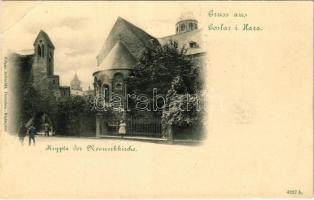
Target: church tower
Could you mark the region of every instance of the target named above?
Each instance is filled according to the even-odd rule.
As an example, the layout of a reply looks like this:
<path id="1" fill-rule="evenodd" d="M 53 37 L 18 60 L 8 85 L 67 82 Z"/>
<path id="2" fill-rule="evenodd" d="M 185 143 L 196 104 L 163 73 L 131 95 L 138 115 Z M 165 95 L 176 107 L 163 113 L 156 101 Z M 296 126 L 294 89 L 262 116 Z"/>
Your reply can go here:
<path id="1" fill-rule="evenodd" d="M 38 35 L 33 45 L 35 50 L 33 60 L 33 68 L 32 66 L 33 72 L 33 81 L 36 83 L 40 81 L 45 78 L 53 76 L 54 72 L 54 48 L 55 48 L 49 37 L 45 32 L 41 30 Z"/>
<path id="2" fill-rule="evenodd" d="M 75 90 L 82 91 L 82 87 L 80 86 L 81 82 L 78 78 L 77 74 L 75 74 L 74 77 L 70 83 L 71 90 Z"/>
<path id="3" fill-rule="evenodd" d="M 176 34 L 186 33 L 187 32 L 192 31 L 196 29 L 198 29 L 198 22 L 194 17 L 192 12 L 185 12 L 187 13 L 182 13 L 176 24 Z"/>

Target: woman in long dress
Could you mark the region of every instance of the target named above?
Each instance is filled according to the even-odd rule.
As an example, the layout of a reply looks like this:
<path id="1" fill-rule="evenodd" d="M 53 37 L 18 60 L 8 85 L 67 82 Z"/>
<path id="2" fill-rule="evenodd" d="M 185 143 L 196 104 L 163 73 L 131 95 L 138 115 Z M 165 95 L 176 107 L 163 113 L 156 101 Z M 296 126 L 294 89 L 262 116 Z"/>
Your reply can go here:
<path id="1" fill-rule="evenodd" d="M 126 133 L 126 124 L 122 119 L 120 122 L 119 129 L 118 133 L 122 135 L 125 135 Z"/>

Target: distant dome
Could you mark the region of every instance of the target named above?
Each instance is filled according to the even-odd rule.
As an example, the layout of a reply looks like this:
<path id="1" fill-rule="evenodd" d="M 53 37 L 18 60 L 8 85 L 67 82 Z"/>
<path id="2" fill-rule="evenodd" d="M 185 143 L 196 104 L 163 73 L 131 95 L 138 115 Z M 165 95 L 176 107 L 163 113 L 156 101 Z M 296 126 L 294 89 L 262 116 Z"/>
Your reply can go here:
<path id="1" fill-rule="evenodd" d="M 70 83 L 71 89 L 74 90 L 78 90 L 82 91 L 82 88 L 80 86 L 81 82 L 78 78 L 77 74 L 75 74 L 74 77 Z"/>
<path id="2" fill-rule="evenodd" d="M 70 84 L 78 84 L 76 83 L 80 84 L 80 80 L 78 78 L 77 74 L 75 74 L 73 79 L 72 79 Z"/>
<path id="3" fill-rule="evenodd" d="M 178 22 L 186 20 L 195 20 L 195 18 L 193 14 L 193 12 L 189 11 L 182 13 L 181 14 L 177 21 Z"/>

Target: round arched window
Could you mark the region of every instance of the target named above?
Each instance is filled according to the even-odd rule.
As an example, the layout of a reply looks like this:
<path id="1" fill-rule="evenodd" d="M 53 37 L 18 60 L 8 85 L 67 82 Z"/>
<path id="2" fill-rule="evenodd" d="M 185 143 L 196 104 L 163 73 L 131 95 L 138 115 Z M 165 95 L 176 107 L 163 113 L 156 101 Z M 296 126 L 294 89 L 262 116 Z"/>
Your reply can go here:
<path id="1" fill-rule="evenodd" d="M 48 55 L 49 62 L 53 61 L 52 60 L 52 55 L 50 51 Z"/>
<path id="2" fill-rule="evenodd" d="M 193 23 L 189 23 L 189 29 L 192 30 L 193 30 Z"/>
<path id="3" fill-rule="evenodd" d="M 123 89 L 123 75 L 120 73 L 118 73 L 114 75 L 113 81 L 112 86 L 113 84 L 113 90 L 116 91 L 122 91 Z"/>
<path id="4" fill-rule="evenodd" d="M 109 86 L 107 84 L 103 84 L 102 89 L 102 91 L 103 89 L 102 94 L 106 102 L 109 102 Z"/>
<path id="5" fill-rule="evenodd" d="M 185 30 L 185 24 L 181 24 L 180 28 L 182 32 L 183 31 Z"/>
<path id="6" fill-rule="evenodd" d="M 37 53 L 40 58 L 41 55 L 41 48 L 39 44 L 37 47 Z"/>
<path id="7" fill-rule="evenodd" d="M 115 90 L 122 90 L 122 82 L 117 82 L 115 85 Z"/>

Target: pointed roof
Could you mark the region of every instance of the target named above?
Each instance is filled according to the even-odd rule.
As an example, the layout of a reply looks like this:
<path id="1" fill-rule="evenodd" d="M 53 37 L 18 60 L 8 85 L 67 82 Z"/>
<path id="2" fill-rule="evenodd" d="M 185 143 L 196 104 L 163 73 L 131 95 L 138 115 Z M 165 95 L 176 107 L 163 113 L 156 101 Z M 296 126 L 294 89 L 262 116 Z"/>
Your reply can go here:
<path id="1" fill-rule="evenodd" d="M 78 80 L 78 78 L 77 74 L 75 74 L 73 80 Z"/>
<path id="2" fill-rule="evenodd" d="M 36 38 L 36 39 L 33 44 L 35 47 L 35 45 L 38 41 L 40 38 L 44 38 L 44 39 L 53 49 L 55 48 L 52 42 L 47 33 L 42 30 L 41 29 L 39 33 Z"/>
<path id="3" fill-rule="evenodd" d="M 188 11 L 181 13 L 180 17 L 178 18 L 177 22 L 188 20 L 196 20 L 193 13 L 194 12 Z"/>
<path id="4" fill-rule="evenodd" d="M 78 84 L 76 83 L 80 84 L 81 82 L 78 78 L 77 74 L 76 73 L 70 83 L 71 84 Z"/>
<path id="5" fill-rule="evenodd" d="M 134 65 L 136 62 L 136 60 L 121 41 L 118 41 L 105 58 L 99 66 L 99 70 L 120 69 L 131 69 Z"/>
<path id="6" fill-rule="evenodd" d="M 118 41 L 118 40 L 122 41 L 125 46 L 134 58 L 138 59 L 142 53 L 142 52 L 145 48 L 146 47 L 151 48 L 155 45 L 159 44 L 158 40 L 154 37 L 147 33 L 143 30 L 131 23 L 124 19 L 120 17 L 119 16 L 110 32 L 102 48 L 97 57 L 98 64 L 100 64 L 102 61 L 107 55 Z"/>

